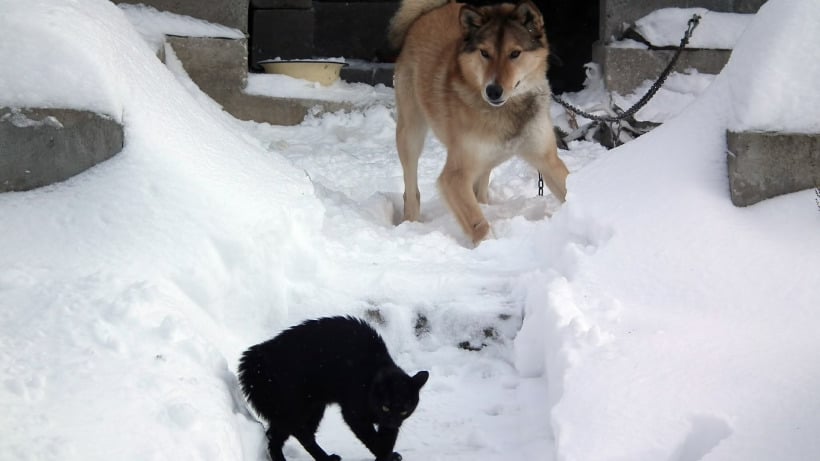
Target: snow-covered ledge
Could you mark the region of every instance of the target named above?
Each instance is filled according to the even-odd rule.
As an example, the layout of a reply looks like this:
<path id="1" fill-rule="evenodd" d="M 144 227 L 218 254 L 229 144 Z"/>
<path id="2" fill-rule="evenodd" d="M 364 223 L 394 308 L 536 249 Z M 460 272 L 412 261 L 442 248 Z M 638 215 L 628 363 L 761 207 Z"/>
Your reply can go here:
<path id="1" fill-rule="evenodd" d="M 732 202 L 738 206 L 747 206 L 775 196 L 820 186 L 820 94 L 816 90 L 816 76 L 820 71 L 820 61 L 808 58 L 815 50 L 816 41 L 808 37 L 804 40 L 795 41 L 789 34 L 775 35 L 769 33 L 767 21 L 753 21 L 745 31 L 743 46 L 735 49 L 725 71 L 729 80 L 731 109 L 727 128 L 728 174 Z M 773 19 L 792 24 L 796 30 L 815 31 L 811 16 L 804 13 L 798 2 L 768 12 Z"/>
<path id="2" fill-rule="evenodd" d="M 607 19 L 600 40 L 593 49 L 593 60 L 602 66 L 605 84 L 608 90 L 624 95 L 629 94 L 647 80 L 654 80 L 670 62 L 692 15 L 697 14 L 701 19 L 690 40 L 686 50 L 682 52 L 673 70 L 678 73 L 692 69 L 704 74 L 718 74 L 728 61 L 733 47 L 754 15 L 760 1 L 753 1 L 741 8 L 718 1 L 703 0 L 692 3 L 693 8 L 678 8 L 682 2 L 671 0 L 652 2 L 635 1 L 626 3 L 609 0 L 602 3 Z M 612 14 L 629 20 L 615 27 L 611 22 Z"/>

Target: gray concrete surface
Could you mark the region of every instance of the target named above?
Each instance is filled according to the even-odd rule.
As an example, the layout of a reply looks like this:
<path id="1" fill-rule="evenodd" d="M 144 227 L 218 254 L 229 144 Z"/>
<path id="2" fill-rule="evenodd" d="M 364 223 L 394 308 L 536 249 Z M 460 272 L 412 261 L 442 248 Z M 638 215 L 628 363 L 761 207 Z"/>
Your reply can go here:
<path id="1" fill-rule="evenodd" d="M 737 206 L 748 206 L 766 199 L 780 195 L 820 186 L 820 135 L 741 132 L 727 132 L 728 164 L 729 183 L 732 202 Z"/>
<path id="2" fill-rule="evenodd" d="M 16 109 L 0 107 L 0 192 L 29 190 L 62 181 L 110 158 L 122 150 L 124 141 L 123 127 L 113 119 L 90 112 L 64 109 Z"/>
<path id="3" fill-rule="evenodd" d="M 618 48 L 602 45 L 599 41 L 593 49 L 593 60 L 601 66 L 605 85 L 608 90 L 617 92 L 622 95 L 630 94 L 642 83 L 646 80 L 655 81 L 672 58 L 675 52 L 671 50 L 658 50 L 623 48 Z M 684 50 L 674 68 L 679 73 L 691 68 L 705 74 L 718 74 L 727 62 L 731 54 L 729 50 L 712 50 L 695 49 Z"/>

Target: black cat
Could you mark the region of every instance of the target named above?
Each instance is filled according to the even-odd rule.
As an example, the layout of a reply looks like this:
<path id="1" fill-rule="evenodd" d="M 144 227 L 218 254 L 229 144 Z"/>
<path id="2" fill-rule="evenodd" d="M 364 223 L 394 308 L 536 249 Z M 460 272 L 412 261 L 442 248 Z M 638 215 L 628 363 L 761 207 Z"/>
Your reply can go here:
<path id="1" fill-rule="evenodd" d="M 315 435 L 327 404 L 338 403 L 345 421 L 357 437 L 376 457 L 377 461 L 401 461 L 401 456 L 393 451 L 401 424 L 417 407 L 420 389 L 430 376 L 425 370 L 411 377 L 395 364 L 379 334 L 364 321 L 350 317 L 331 317 L 308 321 L 287 330 L 270 340 L 254 346 L 245 351 L 240 361 L 238 375 L 243 392 L 252 406 L 270 424 L 267 433 L 269 453 L 273 461 L 286 461 L 281 447 L 292 434 L 316 461 L 340 461 L 339 455 L 328 455 L 316 442 Z"/>

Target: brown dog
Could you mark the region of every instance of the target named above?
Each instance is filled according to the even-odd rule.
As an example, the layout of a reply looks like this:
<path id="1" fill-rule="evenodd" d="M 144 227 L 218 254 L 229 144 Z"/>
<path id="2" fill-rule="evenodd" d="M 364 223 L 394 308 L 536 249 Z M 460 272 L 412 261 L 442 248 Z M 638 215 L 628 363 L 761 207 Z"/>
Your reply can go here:
<path id="1" fill-rule="evenodd" d="M 420 217 L 420 197 L 417 180 L 418 161 L 429 127 L 448 150 L 446 163 L 438 180 L 440 191 L 462 227 L 477 245 L 491 230 L 478 204 L 488 202 L 489 175 L 492 169 L 517 154 L 541 172 L 551 192 L 563 202 L 566 195 L 567 168 L 558 156 L 556 142 L 550 115 L 550 88 L 546 79 L 548 47 L 541 14 L 531 1 L 487 6 L 479 8 L 443 0 L 404 0 L 390 24 L 389 36 L 394 46 L 402 48 L 395 67 L 395 85 L 398 114 L 396 138 L 398 151 L 404 173 L 404 220 L 415 221 Z"/>

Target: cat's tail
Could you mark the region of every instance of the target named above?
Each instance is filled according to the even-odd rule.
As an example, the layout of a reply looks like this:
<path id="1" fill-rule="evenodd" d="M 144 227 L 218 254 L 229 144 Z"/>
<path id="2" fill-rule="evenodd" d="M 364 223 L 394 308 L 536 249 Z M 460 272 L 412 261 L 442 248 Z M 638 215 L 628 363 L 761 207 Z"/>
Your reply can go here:
<path id="1" fill-rule="evenodd" d="M 400 7 L 391 20 L 388 29 L 388 39 L 391 45 L 397 50 L 401 48 L 408 30 L 416 19 L 429 12 L 451 2 L 453 0 L 402 0 Z"/>
<path id="2" fill-rule="evenodd" d="M 241 390 L 241 395 L 237 397 L 246 403 L 245 409 L 249 411 L 248 415 L 264 426 L 261 420 L 268 420 L 257 404 L 258 394 L 258 388 L 255 392 L 254 387 L 258 380 L 262 379 L 264 372 L 262 368 L 264 363 L 261 357 L 257 345 L 250 348 L 243 353 L 239 361 L 237 372 L 238 386 Z"/>

